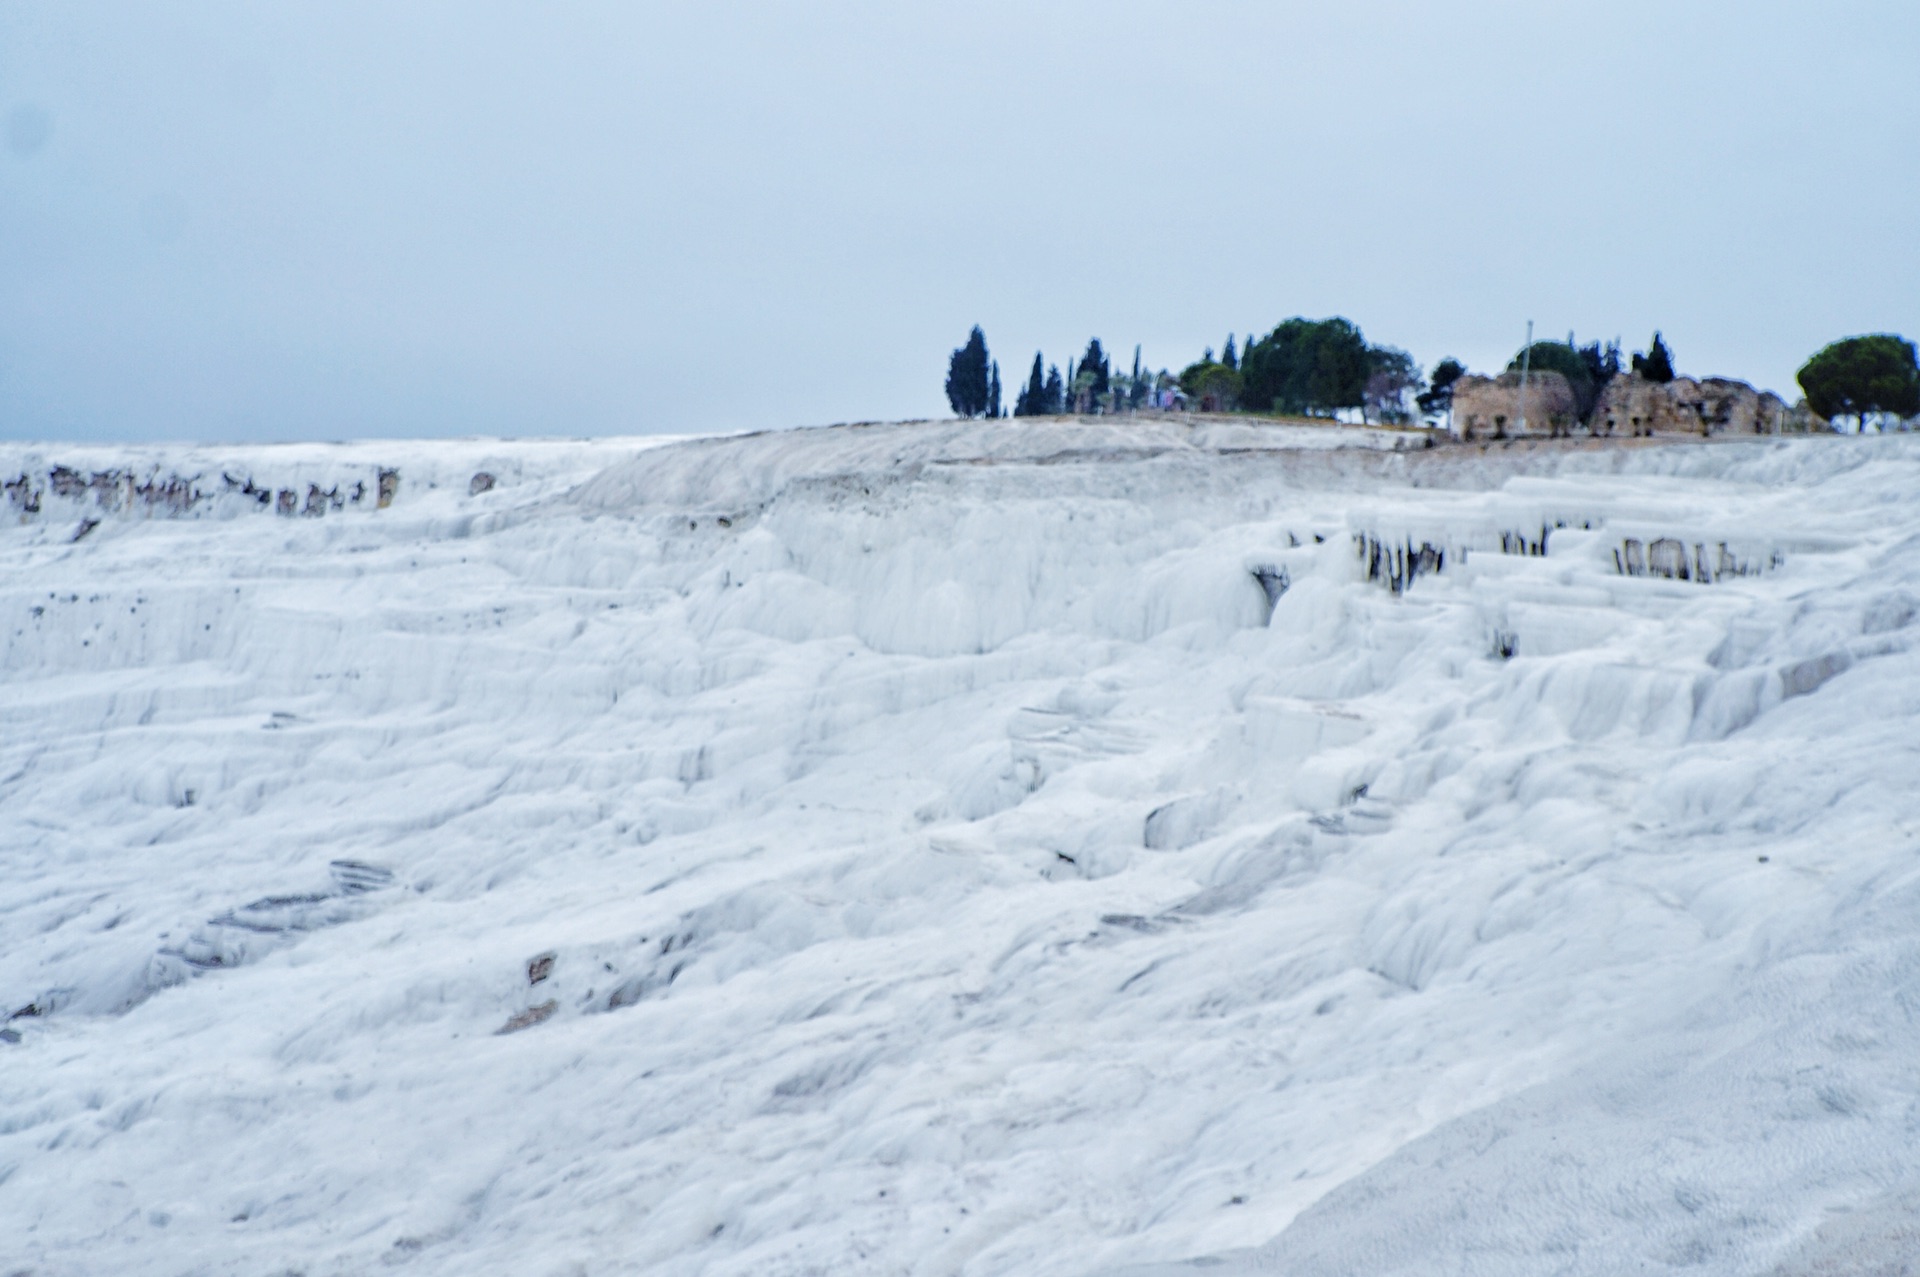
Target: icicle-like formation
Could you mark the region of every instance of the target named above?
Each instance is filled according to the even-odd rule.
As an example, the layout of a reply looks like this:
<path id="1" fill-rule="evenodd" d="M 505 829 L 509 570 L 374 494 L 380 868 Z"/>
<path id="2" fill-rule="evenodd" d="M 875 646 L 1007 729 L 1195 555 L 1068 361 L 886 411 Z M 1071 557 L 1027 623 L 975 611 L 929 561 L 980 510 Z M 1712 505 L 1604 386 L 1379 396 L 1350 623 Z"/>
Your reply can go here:
<path id="1" fill-rule="evenodd" d="M 1416 545 L 1414 541 L 1386 542 L 1363 534 L 1355 537 L 1356 549 L 1365 566 L 1367 580 L 1386 584 L 1394 595 L 1402 594 L 1418 576 L 1435 574 L 1443 570 L 1447 561 L 1446 549 L 1423 540 Z"/>
<path id="2" fill-rule="evenodd" d="M 1704 584 L 1759 575 L 1779 569 L 1785 562 L 1785 552 L 1777 547 L 1757 551 L 1732 548 L 1726 539 L 1712 540 L 1678 536 L 1662 536 L 1650 539 L 1623 535 L 1611 550 L 1616 573 L 1626 576 L 1653 577 Z"/>

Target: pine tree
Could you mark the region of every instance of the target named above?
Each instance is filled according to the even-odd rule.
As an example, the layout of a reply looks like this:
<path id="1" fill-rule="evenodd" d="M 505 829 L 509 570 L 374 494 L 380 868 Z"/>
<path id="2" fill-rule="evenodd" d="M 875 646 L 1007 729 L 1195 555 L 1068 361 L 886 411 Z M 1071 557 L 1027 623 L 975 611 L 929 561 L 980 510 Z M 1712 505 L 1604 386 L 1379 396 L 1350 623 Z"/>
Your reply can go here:
<path id="1" fill-rule="evenodd" d="M 1454 385 L 1468 371 L 1461 362 L 1451 357 L 1446 357 L 1437 364 L 1429 380 L 1429 389 L 1416 396 L 1416 402 L 1421 412 L 1429 414 L 1450 412 Z"/>
<path id="2" fill-rule="evenodd" d="M 1250 343 L 1240 359 L 1242 381 L 1241 402 L 1249 411 L 1331 415 L 1341 408 L 1364 406 L 1366 383 L 1370 376 L 1369 349 L 1361 331 L 1349 321 L 1338 317 L 1319 321 L 1296 318 L 1285 321 L 1263 339 Z"/>
<path id="3" fill-rule="evenodd" d="M 1058 366 L 1050 366 L 1048 372 L 1042 396 L 1041 415 L 1061 415 L 1065 408 L 1065 388 Z"/>
<path id="4" fill-rule="evenodd" d="M 1235 345 L 1234 334 L 1230 333 L 1227 339 L 1219 362 L 1227 368 L 1237 370 L 1239 366 L 1239 359 Z"/>
<path id="5" fill-rule="evenodd" d="M 989 355 L 983 331 L 977 325 L 972 328 L 966 344 L 952 353 L 945 389 L 950 404 L 956 415 L 967 418 L 978 416 L 987 411 L 989 404 Z"/>
<path id="6" fill-rule="evenodd" d="M 997 360 L 991 362 L 986 411 L 986 417 L 997 419 L 1003 415 L 1002 404 L 1002 387 Z"/>
<path id="7" fill-rule="evenodd" d="M 1894 334 L 1875 334 L 1839 340 L 1822 349 L 1799 370 L 1798 379 L 1812 411 L 1828 419 L 1854 414 L 1859 432 L 1864 432 L 1866 416 L 1872 412 L 1884 419 L 1887 414 L 1903 418 L 1920 412 L 1920 362 L 1914 343 Z"/>

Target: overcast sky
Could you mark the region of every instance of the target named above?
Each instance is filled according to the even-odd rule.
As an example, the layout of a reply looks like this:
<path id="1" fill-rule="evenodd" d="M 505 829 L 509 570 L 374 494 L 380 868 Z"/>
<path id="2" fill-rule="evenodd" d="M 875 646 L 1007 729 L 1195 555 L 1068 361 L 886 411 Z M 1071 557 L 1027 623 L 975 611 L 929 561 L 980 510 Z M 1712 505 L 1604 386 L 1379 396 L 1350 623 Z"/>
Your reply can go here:
<path id="1" fill-rule="evenodd" d="M 1920 336 L 1920 2 L 1892 0 L 1559 3 L 1434 0 L 882 3 L 106 3 L 0 0 L 0 429 L 7 438 L 328 439 L 379 435 L 676 432 L 944 414 L 945 358 L 979 322 L 1011 388 L 1040 349 L 1061 365 L 1091 337 L 1175 370 L 1226 338 L 1294 316 L 1344 315 L 1429 366 L 1450 353 L 1481 370 L 1504 364 L 1534 319 L 1542 336 L 1621 337 L 1632 350 L 1663 329 L 1684 373 L 1737 375 L 1795 395 L 1793 371 L 1826 340 L 1873 330 Z"/>

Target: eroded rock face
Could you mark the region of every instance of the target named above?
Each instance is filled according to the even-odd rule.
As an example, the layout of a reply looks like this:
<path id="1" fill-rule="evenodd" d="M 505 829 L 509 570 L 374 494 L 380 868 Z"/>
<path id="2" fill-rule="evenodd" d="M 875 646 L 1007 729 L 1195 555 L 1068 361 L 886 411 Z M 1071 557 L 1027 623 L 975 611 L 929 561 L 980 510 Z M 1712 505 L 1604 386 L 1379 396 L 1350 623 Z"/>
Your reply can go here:
<path id="1" fill-rule="evenodd" d="M 1528 375 L 1523 397 L 1520 373 L 1507 372 L 1495 378 L 1473 375 L 1462 377 L 1455 385 L 1452 410 L 1455 433 L 1465 440 L 1498 439 L 1522 437 L 1564 437 L 1579 422 L 1577 401 L 1566 378 L 1558 372 L 1542 371 Z"/>

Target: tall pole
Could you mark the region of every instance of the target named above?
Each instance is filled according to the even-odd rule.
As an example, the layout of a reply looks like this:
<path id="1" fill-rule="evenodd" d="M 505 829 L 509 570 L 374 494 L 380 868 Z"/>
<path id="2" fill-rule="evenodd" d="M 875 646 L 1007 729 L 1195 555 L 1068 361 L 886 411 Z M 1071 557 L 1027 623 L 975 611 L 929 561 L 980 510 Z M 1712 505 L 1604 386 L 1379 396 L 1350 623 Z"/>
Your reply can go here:
<path id="1" fill-rule="evenodd" d="M 1530 355 L 1533 342 L 1533 321 L 1528 320 L 1526 343 L 1523 349 L 1523 367 L 1519 390 L 1520 410 L 1518 433 L 1523 437 L 1527 431 L 1527 390 L 1530 367 Z"/>

